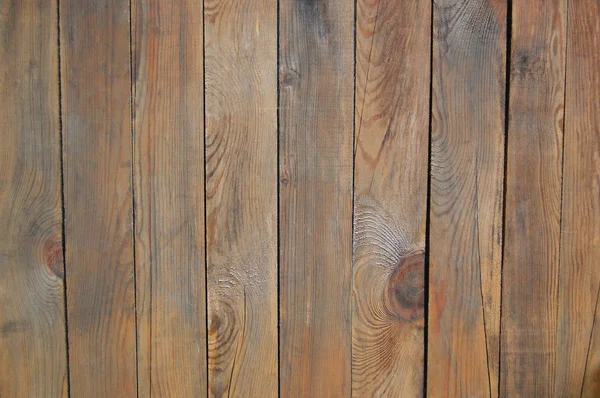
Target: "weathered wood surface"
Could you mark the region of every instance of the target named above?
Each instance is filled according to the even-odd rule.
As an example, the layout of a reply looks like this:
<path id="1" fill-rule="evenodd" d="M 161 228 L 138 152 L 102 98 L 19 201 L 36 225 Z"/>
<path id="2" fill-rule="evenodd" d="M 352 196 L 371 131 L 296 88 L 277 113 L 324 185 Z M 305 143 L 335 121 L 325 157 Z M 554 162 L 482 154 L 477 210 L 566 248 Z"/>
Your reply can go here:
<path id="1" fill-rule="evenodd" d="M 596 299 L 592 329 L 590 335 L 587 345 L 587 350 L 584 368 L 584 375 L 581 381 L 581 397 L 592 398 L 600 395 L 600 313 L 598 310 L 600 295 L 597 295 Z M 581 365 L 577 364 L 571 372 L 570 379 L 577 380 L 580 375 L 577 370 L 581 369 Z M 575 355 L 577 354 L 568 354 L 580 360 L 582 358 Z M 574 392 L 577 393 L 577 383 L 574 383 L 575 388 Z M 572 350 L 576 353 L 578 351 Z M 566 384 L 570 387 L 572 385 Z"/>
<path id="2" fill-rule="evenodd" d="M 560 220 L 565 66 L 566 22 L 566 5 L 564 0 L 544 1 L 531 0 L 513 3 L 512 14 L 509 115 L 507 153 L 504 263 L 502 284 L 501 377 L 500 396 L 556 396 L 554 385 L 556 353 L 558 267 L 560 256 Z"/>
<path id="3" fill-rule="evenodd" d="M 351 392 L 351 351 L 352 175 L 354 56 L 354 3 L 349 0 L 332 2 L 293 0 L 281 0 L 280 5 L 279 39 L 280 129 L 279 133 L 280 203 L 280 387 L 282 396 L 348 396 Z"/>
<path id="4" fill-rule="evenodd" d="M 558 317 L 555 392 L 556 396 L 572 396 L 595 397 L 600 396 L 600 315 L 598 311 L 598 296 L 600 289 L 600 114 L 600 56 L 598 51 L 600 32 L 600 2 L 588 1 L 568 1 L 565 116 L 563 184 L 562 195 L 561 253 L 558 286 Z"/>
<path id="5" fill-rule="evenodd" d="M 258 396 L 600 396 L 600 55 L 600 4 L 595 0 L 506 1 L 488 0 L 391 1 L 235 0 L 59 0 L 0 0 L 0 308 L 0 397 Z"/>
<path id="6" fill-rule="evenodd" d="M 151 2 L 135 0 L 132 5 L 133 61 L 135 102 L 134 113 L 135 230 L 137 297 L 139 394 L 146 397 L 157 396 L 206 397 L 207 384 L 204 215 L 204 201 L 203 32 L 203 8 L 201 2 L 187 0 L 175 3 L 165 0 Z"/>
<path id="7" fill-rule="evenodd" d="M 356 87 L 354 205 L 353 308 L 352 392 L 354 396 L 421 396 L 423 392 L 424 352 L 424 286 L 428 156 L 430 39 L 431 27 L 431 2 L 359 0 L 357 4 L 356 37 Z"/>
<path id="8" fill-rule="evenodd" d="M 206 165 L 207 244 L 209 396 L 248 396 L 265 397 L 278 396 L 277 226 L 277 6 L 275 0 L 262 0 L 251 2 L 205 0 Z"/>
<path id="9" fill-rule="evenodd" d="M 434 3 L 433 34 L 431 172 L 429 258 L 429 286 L 428 367 L 427 391 L 430 396 L 497 396 L 500 316 L 500 291 L 502 226 L 506 28 L 507 11 L 505 2 L 486 0 L 445 0 Z"/>
<path id="10" fill-rule="evenodd" d="M 132 192 L 132 143 L 130 109 L 131 82 L 130 77 L 129 0 L 60 0 L 60 43 L 61 57 L 64 176 L 66 265 L 70 382 L 72 397 L 136 397 L 136 356 Z"/>
<path id="11" fill-rule="evenodd" d="M 0 397 L 67 397 L 66 339 L 64 309 L 64 272 L 62 239 L 61 184 L 57 26 L 56 1 L 12 0 L 0 2 L 0 232 L 0 340 Z"/>

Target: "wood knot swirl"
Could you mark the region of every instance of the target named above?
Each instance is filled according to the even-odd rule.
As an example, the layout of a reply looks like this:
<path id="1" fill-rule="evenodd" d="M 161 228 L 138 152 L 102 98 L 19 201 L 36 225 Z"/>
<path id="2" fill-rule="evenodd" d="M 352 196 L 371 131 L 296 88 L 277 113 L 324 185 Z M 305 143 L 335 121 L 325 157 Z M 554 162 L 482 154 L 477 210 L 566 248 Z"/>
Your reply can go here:
<path id="1" fill-rule="evenodd" d="M 300 76 L 300 74 L 296 71 L 282 66 L 280 69 L 279 79 L 282 87 L 288 87 L 295 86 L 299 80 Z"/>
<path id="2" fill-rule="evenodd" d="M 43 252 L 45 263 L 49 270 L 57 277 L 63 279 L 64 277 L 63 250 L 62 243 L 61 239 L 48 239 L 44 245 Z"/>
<path id="3" fill-rule="evenodd" d="M 386 288 L 384 300 L 389 311 L 397 317 L 400 321 L 411 322 L 417 321 L 423 319 L 424 315 L 424 254 L 420 253 L 407 257 L 401 259 L 389 277 Z"/>

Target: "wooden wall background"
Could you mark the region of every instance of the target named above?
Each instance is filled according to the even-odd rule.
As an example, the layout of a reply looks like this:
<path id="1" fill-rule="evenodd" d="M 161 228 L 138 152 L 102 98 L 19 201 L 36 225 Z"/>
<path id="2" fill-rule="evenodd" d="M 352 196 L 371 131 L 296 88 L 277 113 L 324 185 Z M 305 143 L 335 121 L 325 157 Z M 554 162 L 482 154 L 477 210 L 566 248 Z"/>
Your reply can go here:
<path id="1" fill-rule="evenodd" d="M 543 397 L 600 396 L 600 102 L 600 2 L 596 0 L 337 0 L 1 0 L 0 15 L 0 397 L 269 397 L 273 396 L 334 397 Z"/>

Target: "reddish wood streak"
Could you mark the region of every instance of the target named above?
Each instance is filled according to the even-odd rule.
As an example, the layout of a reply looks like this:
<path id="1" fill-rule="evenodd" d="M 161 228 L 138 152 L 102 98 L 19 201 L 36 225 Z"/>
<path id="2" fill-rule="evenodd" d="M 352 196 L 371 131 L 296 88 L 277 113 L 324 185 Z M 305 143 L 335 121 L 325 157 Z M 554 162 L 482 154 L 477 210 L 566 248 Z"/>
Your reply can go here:
<path id="1" fill-rule="evenodd" d="M 62 240 L 48 239 L 45 244 L 43 251 L 45 263 L 46 265 L 52 272 L 55 275 L 59 278 L 64 278 L 63 253 Z"/>

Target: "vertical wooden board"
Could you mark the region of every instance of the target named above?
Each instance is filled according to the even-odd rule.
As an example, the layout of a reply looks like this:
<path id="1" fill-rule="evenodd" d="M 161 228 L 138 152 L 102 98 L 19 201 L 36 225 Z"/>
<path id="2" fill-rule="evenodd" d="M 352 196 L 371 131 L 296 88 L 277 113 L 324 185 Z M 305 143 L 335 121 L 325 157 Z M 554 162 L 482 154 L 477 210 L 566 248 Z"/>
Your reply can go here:
<path id="1" fill-rule="evenodd" d="M 568 7 L 567 55 L 563 183 L 560 268 L 558 285 L 559 302 L 557 338 L 556 396 L 574 396 L 580 393 L 585 376 L 584 397 L 600 396 L 600 327 L 597 311 L 597 299 L 600 286 L 600 116 L 598 112 L 600 105 L 600 56 L 598 52 L 598 39 L 600 35 L 600 4 L 596 1 L 569 1 Z"/>
<path id="2" fill-rule="evenodd" d="M 352 168 L 354 45 L 354 1 L 346 0 L 333 2 L 294 0 L 281 0 L 280 6 L 279 44 L 280 120 L 280 324 L 281 395 L 286 396 L 348 396 L 351 392 L 351 358 Z"/>
<path id="3" fill-rule="evenodd" d="M 497 396 L 500 316 L 500 287 L 504 143 L 503 135 L 505 91 L 506 21 L 506 2 L 491 0 L 443 0 L 434 3 L 434 36 L 433 40 L 430 235 L 428 370 L 427 391 L 430 396 Z"/>
<path id="4" fill-rule="evenodd" d="M 166 0 L 148 2 L 135 0 L 132 8 L 133 16 L 135 104 L 134 119 L 136 266 L 138 322 L 138 360 L 140 396 L 164 396 L 197 397 L 206 396 L 207 383 L 204 233 L 203 50 L 203 7 L 202 2 L 187 0 L 174 4 Z"/>
<path id="5" fill-rule="evenodd" d="M 59 88 L 58 81 L 57 10 L 55 1 L 12 0 L 0 2 L 0 229 L 2 233 L 0 240 L 0 397 L 67 397 L 66 346 L 64 303 L 62 226 L 60 183 Z"/>
<path id="6" fill-rule="evenodd" d="M 599 397 L 600 393 L 600 312 L 598 311 L 600 295 L 600 291 L 599 289 L 596 299 L 593 324 L 589 339 L 585 361 L 585 366 L 581 389 L 581 396 L 587 398 Z M 578 393 L 576 389 L 574 393 Z M 578 361 L 581 358 L 577 357 Z"/>
<path id="7" fill-rule="evenodd" d="M 207 248 L 209 387 L 209 396 L 245 396 L 268 397 L 277 396 L 278 387 L 277 292 L 277 32 L 277 4 L 275 0 L 260 0 L 249 2 L 233 0 L 205 0 L 205 9 L 206 159 Z"/>
<path id="8" fill-rule="evenodd" d="M 509 115 L 507 154 L 504 264 L 502 290 L 501 395 L 534 396 L 555 396 L 554 385 L 557 315 L 557 290 L 559 261 L 562 145 L 562 135 L 564 112 L 564 90 L 566 22 L 566 6 L 564 0 L 543 1 L 539 0 L 514 2 L 512 13 Z"/>
<path id="9" fill-rule="evenodd" d="M 73 396 L 131 397 L 136 395 L 136 360 L 134 270 L 132 235 L 132 144 L 130 110 L 130 51 L 129 0 L 61 0 L 60 7 L 64 146 L 64 178 L 67 296 L 71 392 Z"/>
<path id="10" fill-rule="evenodd" d="M 377 1 L 359 0 L 357 4 L 356 39 L 356 86 L 354 212 L 354 223 L 352 363 L 352 390 L 354 396 L 421 396 L 423 392 L 424 348 L 424 264 L 427 194 L 430 62 L 431 2 L 420 2 L 383 0 Z"/>

